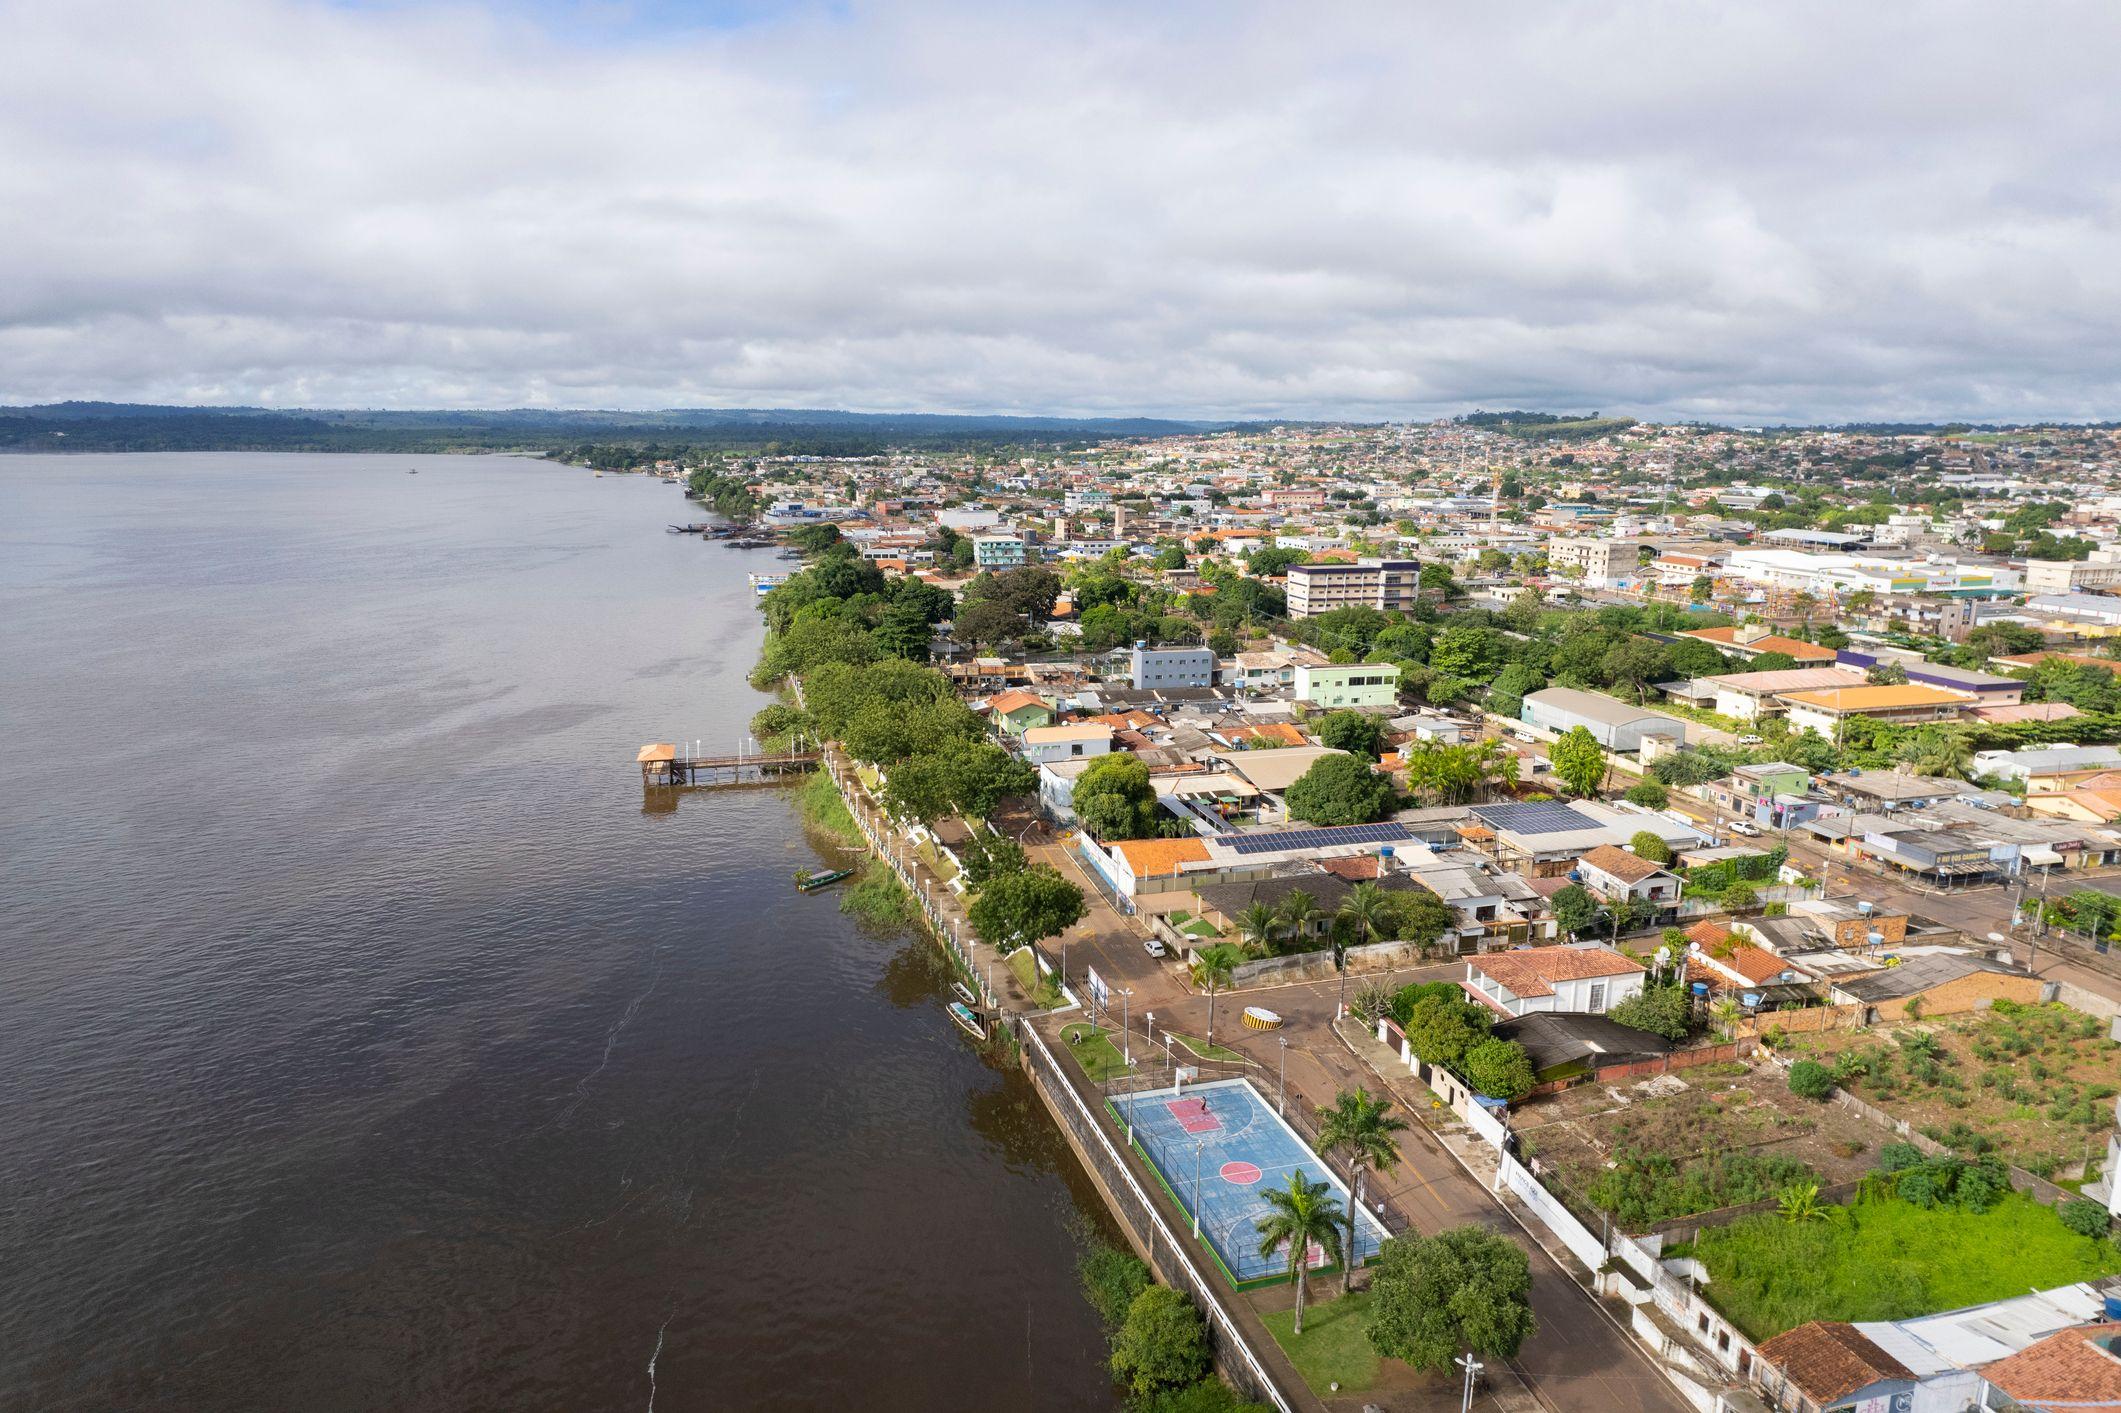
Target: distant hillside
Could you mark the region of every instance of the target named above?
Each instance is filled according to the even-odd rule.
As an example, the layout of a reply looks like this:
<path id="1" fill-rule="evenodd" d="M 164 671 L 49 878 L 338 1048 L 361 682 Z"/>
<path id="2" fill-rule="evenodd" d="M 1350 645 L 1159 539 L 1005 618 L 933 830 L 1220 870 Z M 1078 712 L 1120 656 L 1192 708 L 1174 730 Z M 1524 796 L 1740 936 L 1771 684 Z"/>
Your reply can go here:
<path id="1" fill-rule="evenodd" d="M 327 409 L 288 411 L 240 407 L 179 407 L 90 402 L 0 408 L 0 451 L 325 451 L 356 452 L 545 451 L 590 440 L 598 444 L 653 443 L 666 447 L 861 455 L 893 447 L 961 449 L 1015 445 L 1042 446 L 1197 432 L 1223 425 L 1140 418 L 1091 419 L 917 414 L 869 414 L 817 409 L 687 409 L 643 412 L 588 410 L 415 411 L 397 412 Z"/>
<path id="2" fill-rule="evenodd" d="M 1634 419 L 1621 417 L 1602 417 L 1596 412 L 1581 414 L 1553 414 L 1512 410 L 1501 412 L 1478 411 L 1457 418 L 1460 423 L 1531 441 L 1570 441 L 1596 439 L 1635 425 Z"/>

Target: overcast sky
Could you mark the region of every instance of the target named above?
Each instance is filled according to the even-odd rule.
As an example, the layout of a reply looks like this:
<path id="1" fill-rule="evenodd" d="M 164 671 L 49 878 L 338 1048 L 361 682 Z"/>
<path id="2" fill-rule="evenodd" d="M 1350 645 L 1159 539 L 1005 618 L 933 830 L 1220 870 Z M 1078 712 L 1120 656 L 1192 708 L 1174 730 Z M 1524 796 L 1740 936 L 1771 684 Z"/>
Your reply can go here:
<path id="1" fill-rule="evenodd" d="M 2109 3 L 1291 3 L 849 3 L 323 3 L 319 0 L 0 0 L 0 403 L 78 398 L 316 406 L 802 406 L 889 410 L 1401 417 L 1510 406 L 1742 420 L 2121 417 L 2120 7 Z"/>

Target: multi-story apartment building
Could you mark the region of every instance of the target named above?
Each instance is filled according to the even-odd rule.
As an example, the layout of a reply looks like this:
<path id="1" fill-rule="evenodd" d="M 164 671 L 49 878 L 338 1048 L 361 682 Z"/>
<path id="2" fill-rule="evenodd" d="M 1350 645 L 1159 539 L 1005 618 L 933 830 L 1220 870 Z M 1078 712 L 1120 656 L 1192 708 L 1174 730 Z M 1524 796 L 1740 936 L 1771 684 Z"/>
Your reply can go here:
<path id="1" fill-rule="evenodd" d="M 1295 695 L 1298 700 L 1313 705 L 1331 708 L 1388 708 L 1397 704 L 1400 668 L 1390 664 L 1299 665 L 1295 672 Z"/>
<path id="2" fill-rule="evenodd" d="M 1290 566 L 1286 575 L 1288 610 L 1292 618 L 1311 617 L 1340 608 L 1359 606 L 1404 612 L 1412 607 L 1419 595 L 1420 561 L 1395 559 Z"/>
<path id="3" fill-rule="evenodd" d="M 975 563 L 980 569 L 1004 569 L 1020 567 L 1029 562 L 1029 549 L 1026 537 L 1021 534 L 999 533 L 973 536 Z"/>
<path id="4" fill-rule="evenodd" d="M 2100 562 L 2097 558 L 2085 561 L 2028 560 L 2025 568 L 2024 587 L 2027 594 L 2066 594 L 2088 589 L 2101 589 L 2121 583 L 2121 562 Z"/>
<path id="5" fill-rule="evenodd" d="M 1143 643 L 1136 643 L 1130 654 L 1130 682 L 1135 690 L 1174 688 L 1201 688 L 1213 686 L 1218 664 L 1217 655 L 1210 648 L 1151 648 Z"/>
<path id="6" fill-rule="evenodd" d="M 1634 577 L 1638 570 L 1642 550 L 1649 542 L 1632 538 L 1557 537 L 1549 541 L 1547 548 L 1548 563 L 1551 570 L 1579 580 L 1588 587 L 1610 587 L 1622 579 Z"/>

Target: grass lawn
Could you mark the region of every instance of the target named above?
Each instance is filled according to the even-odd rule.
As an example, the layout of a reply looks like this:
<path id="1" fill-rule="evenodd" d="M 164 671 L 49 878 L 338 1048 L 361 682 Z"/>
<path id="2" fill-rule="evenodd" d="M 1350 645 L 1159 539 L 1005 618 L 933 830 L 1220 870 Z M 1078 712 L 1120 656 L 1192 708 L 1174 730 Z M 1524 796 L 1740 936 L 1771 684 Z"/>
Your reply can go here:
<path id="1" fill-rule="evenodd" d="M 957 877 L 958 869 L 950 856 L 938 849 L 930 842 L 924 841 L 916 848 L 917 855 L 937 876 L 946 885 Z"/>
<path id="2" fill-rule="evenodd" d="M 1165 1031 L 1168 1037 L 1177 1041 L 1185 1048 L 1199 1056 L 1213 1060 L 1242 1063 L 1249 1063 L 1248 1058 L 1240 1053 L 1218 1044 L 1212 1045 L 1200 1038 L 1172 1031 Z"/>
<path id="3" fill-rule="evenodd" d="M 1049 1010 L 1065 1004 L 1065 998 L 1050 978 L 1039 975 L 1031 950 L 1027 947 L 1021 947 L 1006 958 L 1006 964 L 1038 1009 Z"/>
<path id="4" fill-rule="evenodd" d="M 1339 1383 L 1341 1393 L 1360 1393 L 1376 1383 L 1383 1361 L 1367 1340 L 1363 1316 L 1370 1298 L 1366 1290 L 1305 1307 L 1305 1330 L 1300 1337 L 1293 1335 L 1294 1309 L 1264 1313 L 1261 1319 L 1316 1395 L 1327 1396 L 1334 1381 Z"/>
<path id="5" fill-rule="evenodd" d="M 1986 1214 L 1948 1208 L 1928 1210 L 1891 1198 L 1826 1209 L 1826 1220 L 1792 1225 L 1773 1212 L 1703 1231 L 1693 1251 L 1710 1272 L 1709 1299 L 1754 1339 L 1767 1338 L 1809 1320 L 1889 1320 L 1974 1305 L 2003 1297 L 2121 1272 L 2121 1251 L 2112 1242 L 2076 1236 L 2046 1207 L 2014 1192 Z"/>
<path id="6" fill-rule="evenodd" d="M 1100 1082 L 1126 1074 L 1130 1069 L 1121 1052 L 1109 1038 L 1110 1032 L 1079 1021 L 1062 1029 L 1063 1040 L 1093 1082 Z"/>

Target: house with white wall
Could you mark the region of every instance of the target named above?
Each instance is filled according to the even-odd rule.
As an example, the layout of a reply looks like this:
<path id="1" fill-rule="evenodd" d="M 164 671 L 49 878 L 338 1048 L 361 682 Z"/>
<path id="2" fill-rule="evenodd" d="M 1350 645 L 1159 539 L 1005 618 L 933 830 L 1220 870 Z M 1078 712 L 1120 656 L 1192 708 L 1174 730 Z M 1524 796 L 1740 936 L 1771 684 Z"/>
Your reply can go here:
<path id="1" fill-rule="evenodd" d="M 1646 969 L 1608 947 L 1556 945 L 1488 954 L 1469 958 L 1462 985 L 1470 996 L 1506 1018 L 1537 1012 L 1604 1014 L 1615 1004 L 1643 991 Z"/>

